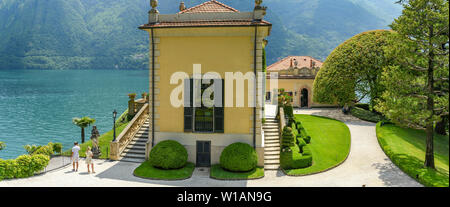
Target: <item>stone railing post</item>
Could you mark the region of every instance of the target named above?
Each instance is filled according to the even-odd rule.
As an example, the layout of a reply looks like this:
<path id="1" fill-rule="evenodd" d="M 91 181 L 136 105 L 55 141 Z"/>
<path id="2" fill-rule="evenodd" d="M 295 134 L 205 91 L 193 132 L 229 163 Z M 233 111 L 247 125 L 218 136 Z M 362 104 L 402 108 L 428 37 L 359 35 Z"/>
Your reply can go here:
<path id="1" fill-rule="evenodd" d="M 147 161 L 149 158 L 149 156 L 152 149 L 152 140 L 153 138 L 149 136 L 149 139 L 146 143 L 145 158 Z"/>
<path id="2" fill-rule="evenodd" d="M 128 115 L 133 118 L 136 113 L 136 107 L 135 100 L 136 94 L 133 93 L 128 95 L 130 99 L 128 102 Z"/>
<path id="3" fill-rule="evenodd" d="M 111 160 L 119 160 L 120 156 L 119 155 L 119 143 L 117 142 L 111 142 L 110 145 L 110 154 L 109 156 Z"/>
<path id="4" fill-rule="evenodd" d="M 279 107 L 279 119 L 280 119 L 279 121 L 280 129 L 279 131 L 280 145 L 282 140 L 282 135 L 284 127 L 286 126 L 286 122 L 285 118 L 284 109 L 283 107 Z"/>

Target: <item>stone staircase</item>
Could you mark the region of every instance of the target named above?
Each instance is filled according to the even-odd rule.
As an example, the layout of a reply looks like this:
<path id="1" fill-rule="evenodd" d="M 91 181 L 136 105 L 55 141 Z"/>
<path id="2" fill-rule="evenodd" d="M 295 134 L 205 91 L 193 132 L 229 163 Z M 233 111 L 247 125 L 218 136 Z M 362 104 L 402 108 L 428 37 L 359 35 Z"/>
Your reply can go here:
<path id="1" fill-rule="evenodd" d="M 139 130 L 136 134 L 135 136 L 122 153 L 121 156 L 122 157 L 121 161 L 128 162 L 138 163 L 142 163 L 145 162 L 145 152 L 146 142 L 148 141 L 149 137 L 149 130 L 150 126 L 149 121 L 148 119 L 144 124 Z"/>
<path id="2" fill-rule="evenodd" d="M 279 121 L 273 118 L 266 118 L 266 122 L 263 124 L 264 136 L 265 151 L 264 154 L 264 165 L 265 170 L 278 170 L 280 165 L 280 147 L 279 126 Z"/>

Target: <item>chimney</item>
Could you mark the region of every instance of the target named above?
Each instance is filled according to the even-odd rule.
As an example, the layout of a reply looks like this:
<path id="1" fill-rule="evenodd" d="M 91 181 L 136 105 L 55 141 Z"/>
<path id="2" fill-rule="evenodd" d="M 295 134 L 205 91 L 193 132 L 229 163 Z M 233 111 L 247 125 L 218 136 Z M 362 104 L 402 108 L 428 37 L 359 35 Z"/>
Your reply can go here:
<path id="1" fill-rule="evenodd" d="M 313 60 L 311 58 L 310 63 L 310 67 L 312 70 L 313 66 Z"/>

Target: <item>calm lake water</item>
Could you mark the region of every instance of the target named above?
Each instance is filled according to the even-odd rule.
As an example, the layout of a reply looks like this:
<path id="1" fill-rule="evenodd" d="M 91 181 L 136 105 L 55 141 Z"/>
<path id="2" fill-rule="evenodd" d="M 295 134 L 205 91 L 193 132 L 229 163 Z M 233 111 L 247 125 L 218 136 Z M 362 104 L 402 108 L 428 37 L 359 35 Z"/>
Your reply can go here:
<path id="1" fill-rule="evenodd" d="M 128 94 L 133 92 L 139 94 L 148 91 L 148 71 L 101 70 L 0 70 L 0 140 L 6 143 L 6 149 L 0 151 L 0 158 L 5 159 L 15 158 L 19 155 L 26 153 L 23 146 L 29 144 L 43 145 L 49 142 L 61 142 L 65 149 L 71 148 L 74 141 L 81 141 L 80 135 L 81 129 L 72 123 L 72 118 L 88 116 L 97 120 L 95 124 L 101 133 L 111 130 L 113 125 L 112 110 L 117 109 L 118 113 L 122 113 L 127 108 Z M 87 128 L 86 140 L 89 140 L 91 128 Z"/>

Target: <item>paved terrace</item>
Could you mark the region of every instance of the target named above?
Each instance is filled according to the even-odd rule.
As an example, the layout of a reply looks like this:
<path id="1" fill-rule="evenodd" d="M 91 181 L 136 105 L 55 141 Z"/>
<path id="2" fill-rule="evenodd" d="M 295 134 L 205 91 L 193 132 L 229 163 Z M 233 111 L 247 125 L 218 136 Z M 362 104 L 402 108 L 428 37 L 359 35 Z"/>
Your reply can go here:
<path id="1" fill-rule="evenodd" d="M 133 170 L 140 164 L 114 161 L 95 160 L 95 164 L 96 174 L 88 174 L 83 160 L 81 163 L 79 172 L 72 172 L 72 167 L 70 166 L 41 175 L 25 179 L 5 180 L 0 182 L 0 187 L 39 186 L 39 187 L 52 186 L 61 186 L 65 187 L 74 186 L 99 187 L 104 186 L 129 187 L 159 187 L 163 186 L 196 187 L 250 187 L 254 186 L 271 187 L 285 186 L 290 187 L 358 187 L 365 185 L 368 187 L 391 186 L 398 187 L 405 187 L 422 186 L 403 172 L 390 161 L 379 146 L 376 136 L 375 129 L 375 124 L 363 121 L 353 117 L 344 115 L 337 109 L 305 109 L 300 110 L 295 110 L 295 114 L 307 114 L 331 117 L 343 121 L 349 127 L 351 134 L 351 150 L 348 159 L 341 165 L 329 171 L 323 173 L 300 177 L 290 177 L 285 175 L 280 171 L 266 171 L 266 175 L 263 179 L 248 181 L 220 181 L 209 178 L 209 169 L 196 169 L 191 179 L 180 181 L 158 181 L 142 179 L 132 176 Z"/>

